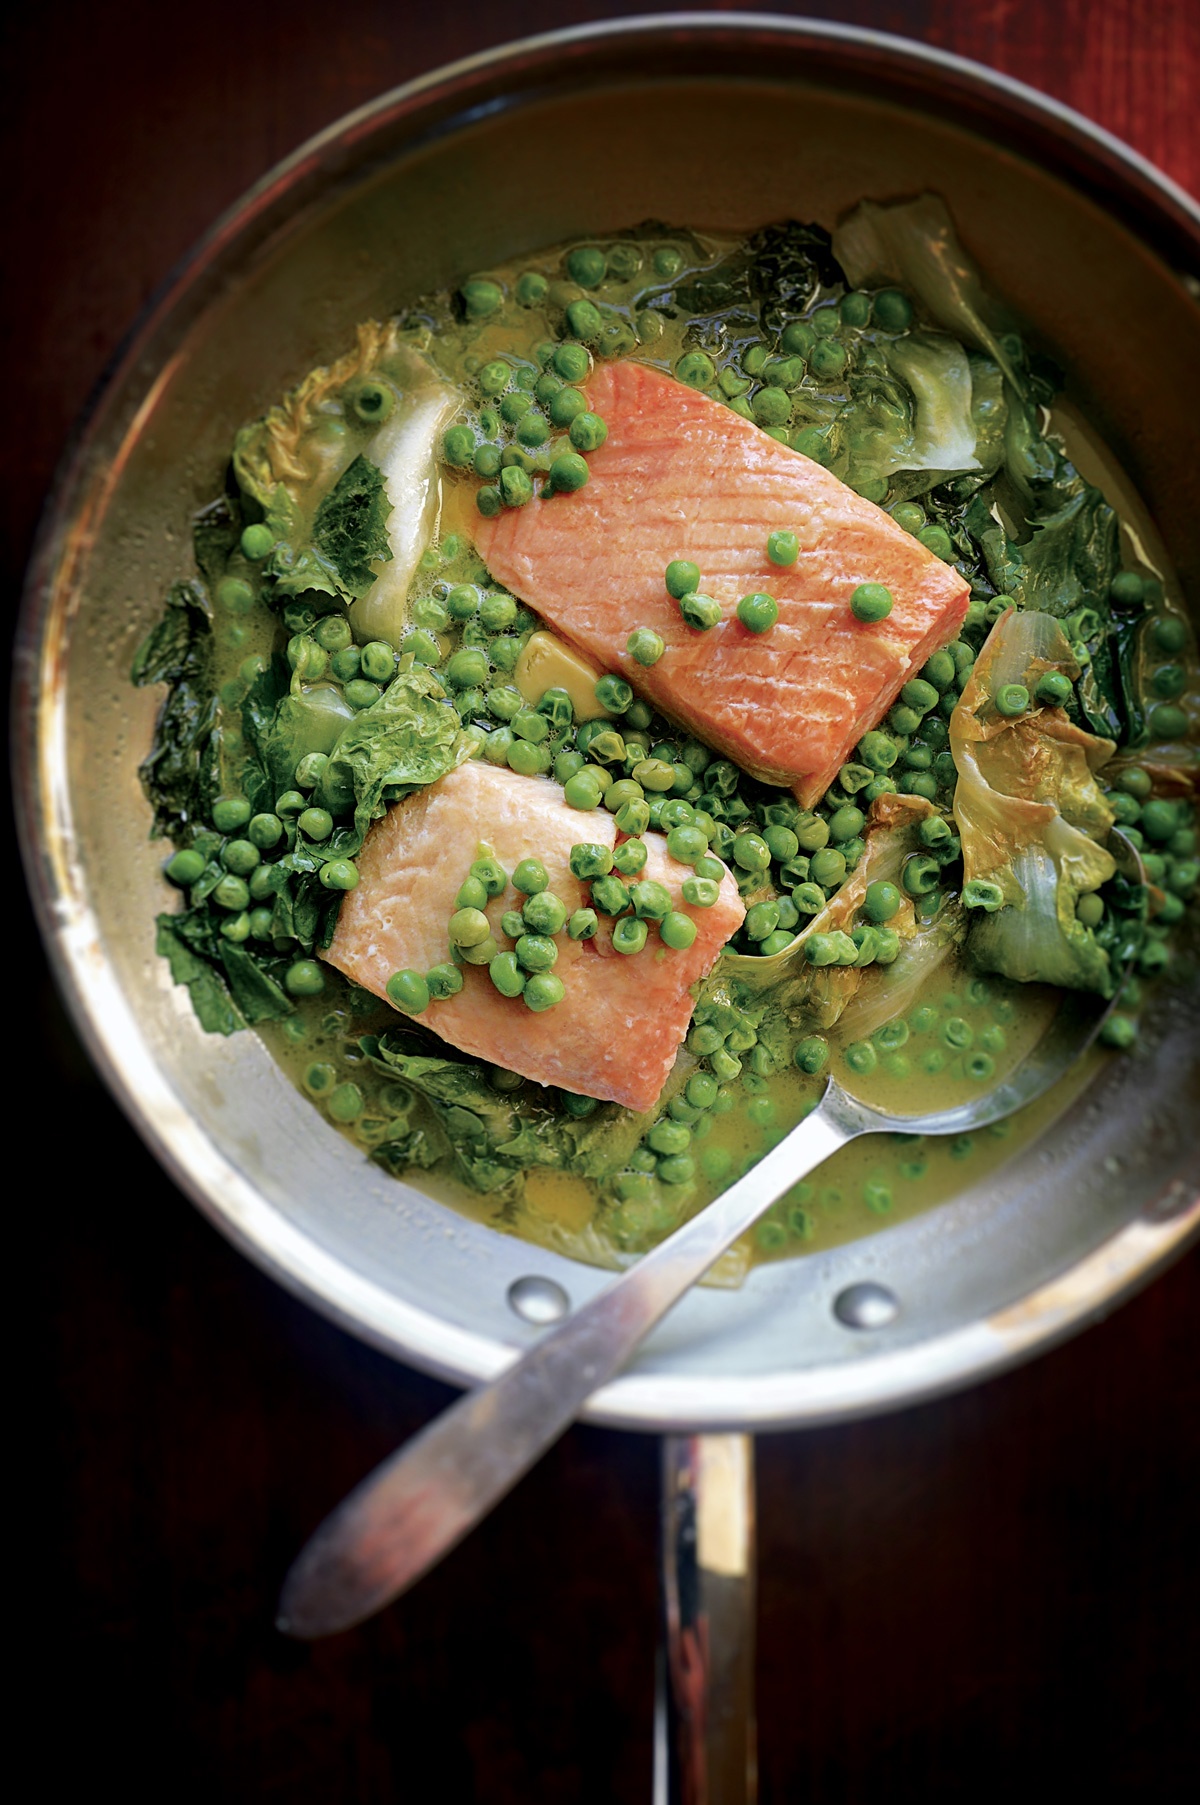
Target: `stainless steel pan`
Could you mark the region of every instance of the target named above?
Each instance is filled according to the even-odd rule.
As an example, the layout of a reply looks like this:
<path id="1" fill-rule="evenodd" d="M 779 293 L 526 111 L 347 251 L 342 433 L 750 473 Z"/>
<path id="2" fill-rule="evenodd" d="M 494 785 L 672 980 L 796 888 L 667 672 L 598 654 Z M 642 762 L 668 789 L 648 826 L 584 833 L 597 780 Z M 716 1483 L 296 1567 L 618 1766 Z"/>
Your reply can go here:
<path id="1" fill-rule="evenodd" d="M 1200 534 L 1187 456 L 1200 384 L 1200 319 L 1188 281 L 1200 267 L 1200 218 L 1189 200 L 1130 152 L 1052 103 L 952 58 L 865 32 L 782 19 L 680 15 L 567 31 L 473 59 L 394 92 L 336 125 L 271 174 L 214 228 L 132 336 L 63 472 L 30 575 L 18 647 L 16 733 L 19 808 L 33 891 L 60 976 L 95 1059 L 120 1101 L 177 1180 L 240 1247 L 317 1307 L 397 1356 L 457 1381 L 488 1377 L 538 1330 L 510 1298 L 591 1295 L 602 1275 L 469 1222 L 368 1166 L 287 1084 L 254 1037 L 207 1038 L 153 954 L 151 922 L 163 894 L 136 773 L 157 700 L 128 688 L 128 663 L 170 580 L 188 569 L 188 515 L 216 486 L 235 426 L 346 341 L 356 320 L 527 247 L 648 217 L 739 228 L 789 214 L 831 221 L 856 199 L 933 188 L 945 195 L 979 261 L 1070 367 L 1072 392 L 1108 434 L 1150 505 L 1184 583 L 1200 592 Z M 1111 1063 L 1047 1141 L 944 1208 L 848 1247 L 754 1272 L 741 1291 L 699 1290 L 649 1340 L 633 1369 L 593 1398 L 592 1420 L 651 1429 L 767 1429 L 877 1411 L 968 1382 L 1052 1343 L 1105 1311 L 1179 1250 L 1196 1225 L 1194 966 L 1163 997 L 1139 1052 Z"/>

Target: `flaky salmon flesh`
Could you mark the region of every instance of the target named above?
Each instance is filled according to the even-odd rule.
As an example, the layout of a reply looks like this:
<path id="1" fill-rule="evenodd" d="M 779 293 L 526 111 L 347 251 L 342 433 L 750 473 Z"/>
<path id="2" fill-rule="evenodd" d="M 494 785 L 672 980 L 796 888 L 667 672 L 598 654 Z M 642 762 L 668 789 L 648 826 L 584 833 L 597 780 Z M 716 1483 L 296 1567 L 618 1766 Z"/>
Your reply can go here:
<path id="1" fill-rule="evenodd" d="M 670 857 L 662 834 L 647 832 L 644 877 L 666 886 L 676 909 L 692 917 L 698 932 L 690 949 L 667 948 L 652 925 L 643 951 L 626 956 L 612 948 L 612 919 L 602 915 L 594 939 L 576 942 L 560 933 L 555 971 L 566 989 L 563 1001 L 540 1014 L 495 990 L 486 967 L 463 966 L 464 987 L 455 997 L 434 1000 L 417 1019 L 459 1050 L 545 1085 L 613 1102 L 640 1113 L 654 1108 L 687 1030 L 694 1005 L 692 987 L 706 976 L 745 915 L 734 879 L 726 872 L 713 907 L 693 907 L 682 901 L 681 886 L 691 871 Z M 357 862 L 361 881 L 342 901 L 336 932 L 325 957 L 356 983 L 385 998 L 388 979 L 398 970 L 426 971 L 450 958 L 447 930 L 458 890 L 485 846 L 510 875 L 522 858 L 539 858 L 568 914 L 587 904 L 586 885 L 570 872 L 570 849 L 582 841 L 613 847 L 620 836 L 608 811 L 574 811 L 549 777 L 527 777 L 473 759 L 395 806 L 371 828 Z M 486 906 L 499 947 L 510 945 L 500 928 L 501 915 L 526 901 L 511 885 Z"/>
<path id="2" fill-rule="evenodd" d="M 475 541 L 490 571 L 566 639 L 610 670 L 619 672 L 666 714 L 757 777 L 793 788 L 806 808 L 819 798 L 858 743 L 934 651 L 957 636 L 970 592 L 964 579 L 875 506 L 819 465 L 719 403 L 644 365 L 625 360 L 598 369 L 586 389 L 589 407 L 607 423 L 607 441 L 590 456 L 586 486 L 478 521 Z M 693 561 L 701 571 L 700 591 L 722 603 L 723 619 L 708 631 L 688 627 L 663 582 L 666 565 L 677 558 Z M 885 621 L 861 623 L 849 608 L 854 589 L 865 582 L 887 586 L 895 603 Z M 734 613 L 740 597 L 765 591 L 778 603 L 778 624 L 760 635 L 743 626 Z M 651 627 L 666 643 L 662 658 L 645 668 L 627 653 L 627 638 L 639 627 Z M 787 529 L 799 539 L 799 557 L 791 567 L 776 566 L 767 557 L 768 534 Z"/>

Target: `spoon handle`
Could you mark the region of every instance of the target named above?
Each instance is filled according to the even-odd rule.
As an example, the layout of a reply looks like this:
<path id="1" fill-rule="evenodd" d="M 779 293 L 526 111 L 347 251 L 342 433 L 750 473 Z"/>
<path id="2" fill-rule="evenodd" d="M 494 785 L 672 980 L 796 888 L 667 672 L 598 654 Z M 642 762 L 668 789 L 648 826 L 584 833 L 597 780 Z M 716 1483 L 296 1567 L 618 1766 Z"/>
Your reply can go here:
<path id="1" fill-rule="evenodd" d="M 321 1525 L 294 1562 L 282 1588 L 278 1625 L 285 1633 L 309 1639 L 353 1626 L 407 1589 L 481 1519 L 569 1426 L 588 1397 L 618 1371 L 662 1316 L 775 1200 L 865 1126 L 832 1080 L 820 1105 L 730 1188 L 535 1344 L 494 1381 L 465 1395 L 371 1473 Z"/>

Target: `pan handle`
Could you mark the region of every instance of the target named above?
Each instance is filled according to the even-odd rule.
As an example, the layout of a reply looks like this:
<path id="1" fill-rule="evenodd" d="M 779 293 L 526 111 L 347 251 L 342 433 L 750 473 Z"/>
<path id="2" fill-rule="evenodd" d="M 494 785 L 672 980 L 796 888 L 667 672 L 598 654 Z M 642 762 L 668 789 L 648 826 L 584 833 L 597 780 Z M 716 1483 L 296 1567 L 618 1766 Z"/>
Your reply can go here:
<path id="1" fill-rule="evenodd" d="M 754 1448 L 749 1435 L 666 1436 L 662 1451 L 661 1559 L 663 1635 L 656 1689 L 654 1805 L 755 1805 L 758 1791 L 754 1676 L 756 1567 L 755 1542 Z"/>

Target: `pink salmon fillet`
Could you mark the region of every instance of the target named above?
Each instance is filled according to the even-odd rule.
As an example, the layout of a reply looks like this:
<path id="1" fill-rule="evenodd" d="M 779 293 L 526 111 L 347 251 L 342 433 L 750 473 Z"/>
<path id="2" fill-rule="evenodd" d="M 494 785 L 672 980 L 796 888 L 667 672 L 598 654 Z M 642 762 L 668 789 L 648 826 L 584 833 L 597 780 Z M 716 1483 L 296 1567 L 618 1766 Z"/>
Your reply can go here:
<path id="1" fill-rule="evenodd" d="M 965 580 L 875 506 L 819 465 L 724 406 L 645 365 L 621 360 L 597 370 L 587 389 L 590 408 L 607 423 L 608 439 L 590 458 L 586 486 L 479 521 L 477 547 L 492 573 L 580 651 L 626 677 L 663 712 L 766 782 L 793 787 L 806 808 L 824 792 L 865 731 L 878 723 L 905 683 L 938 648 L 956 636 L 970 595 Z M 687 627 L 663 583 L 666 564 L 682 557 L 699 565 L 702 591 L 722 603 L 724 618 L 707 632 Z M 767 592 L 779 603 L 779 622 L 764 634 L 753 634 L 736 619 L 736 602 L 751 592 Z M 858 584 L 885 584 L 895 601 L 883 622 L 860 623 L 848 605 Z M 651 627 L 665 640 L 665 655 L 647 668 L 625 651 L 631 631 Z M 767 536 L 787 528 L 799 537 L 800 555 L 792 567 L 777 567 L 766 557 Z"/>
<path id="2" fill-rule="evenodd" d="M 665 884 L 677 909 L 694 919 L 698 935 L 690 948 L 678 952 L 663 945 L 652 924 L 643 951 L 625 956 L 611 947 L 612 918 L 602 915 L 595 938 L 577 943 L 560 933 L 555 969 L 567 992 L 559 1004 L 540 1014 L 495 990 L 486 968 L 463 966 L 464 987 L 456 996 L 433 1001 L 417 1019 L 455 1047 L 543 1084 L 621 1104 L 638 1113 L 653 1109 L 689 1025 L 694 1003 L 692 987 L 709 973 L 725 943 L 743 922 L 745 910 L 733 878 L 726 872 L 715 905 L 696 909 L 683 902 L 680 887 L 691 871 L 670 857 L 662 834 L 646 833 L 647 861 L 641 876 Z M 546 868 L 551 888 L 570 912 L 587 904 L 586 887 L 569 869 L 570 848 L 582 841 L 614 846 L 618 836 L 612 814 L 571 810 L 556 783 L 471 760 L 389 810 L 371 829 L 357 860 L 361 881 L 344 899 L 327 959 L 354 981 L 383 998 L 391 974 L 406 967 L 422 973 L 450 958 L 446 929 L 458 891 L 485 842 L 508 873 L 525 857 L 538 857 Z M 510 886 L 486 907 L 500 949 L 511 945 L 500 929 L 501 914 L 526 900 Z"/>

